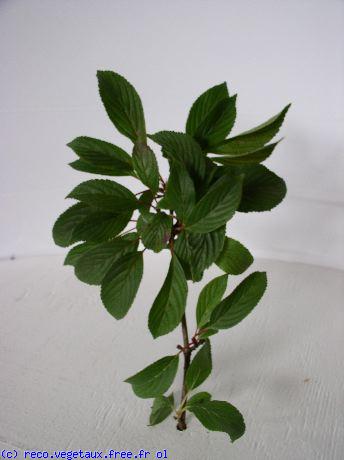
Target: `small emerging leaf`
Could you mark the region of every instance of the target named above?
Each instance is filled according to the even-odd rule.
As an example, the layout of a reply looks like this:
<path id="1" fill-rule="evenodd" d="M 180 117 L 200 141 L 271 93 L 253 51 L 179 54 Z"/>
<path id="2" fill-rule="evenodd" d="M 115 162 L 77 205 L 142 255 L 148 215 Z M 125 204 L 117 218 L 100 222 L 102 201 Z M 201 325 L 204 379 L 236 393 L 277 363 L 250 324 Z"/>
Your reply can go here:
<path id="1" fill-rule="evenodd" d="M 197 327 L 201 328 L 209 321 L 211 313 L 216 306 L 221 300 L 227 286 L 228 276 L 229 275 L 225 274 L 215 278 L 208 283 L 202 290 L 199 296 L 196 311 Z"/>
<path id="2" fill-rule="evenodd" d="M 211 349 L 209 340 L 206 340 L 202 347 L 197 353 L 191 362 L 186 374 L 186 385 L 189 392 L 202 384 L 207 378 L 210 375 L 212 368 Z"/>
<path id="3" fill-rule="evenodd" d="M 179 355 L 166 356 L 157 361 L 131 377 L 125 380 L 125 382 L 130 383 L 135 394 L 141 398 L 154 398 L 163 395 L 171 386 L 175 377 L 178 367 L 179 359 Z"/>
<path id="4" fill-rule="evenodd" d="M 245 431 L 245 425 L 243 417 L 239 411 L 234 406 L 229 403 L 224 401 L 208 400 L 203 400 L 190 405 L 190 401 L 188 407 L 188 408 L 206 428 L 212 431 L 219 431 L 227 433 L 229 435 L 232 442 L 241 437 Z"/>
<path id="5" fill-rule="evenodd" d="M 174 410 L 174 398 L 172 393 L 169 397 L 163 396 L 159 396 L 155 398 L 153 402 L 152 411 L 150 417 L 150 426 L 158 424 L 165 420 Z"/>
<path id="6" fill-rule="evenodd" d="M 138 290 L 141 281 L 143 270 L 143 257 L 142 252 L 134 252 L 125 255 L 118 260 L 116 262 L 107 273 L 102 282 L 101 289 L 101 298 L 104 305 L 108 312 L 117 319 L 121 319 L 126 315 L 134 300 Z"/>
<path id="7" fill-rule="evenodd" d="M 225 243 L 221 253 L 215 263 L 226 273 L 234 275 L 238 275 L 242 273 L 252 264 L 254 259 L 249 251 L 238 241 L 234 239 L 226 237 Z"/>
<path id="8" fill-rule="evenodd" d="M 214 309 L 210 319 L 209 326 L 210 328 L 221 329 L 226 329 L 234 326 L 244 319 L 253 309 L 258 303 L 266 290 L 267 282 L 266 272 L 254 272 L 247 277 L 236 287 L 234 291 L 219 303 Z"/>
<path id="9" fill-rule="evenodd" d="M 165 281 L 154 302 L 149 313 L 149 318 L 148 323 L 149 329 L 154 338 L 167 334 L 178 326 L 184 313 L 185 309 L 188 288 L 183 269 L 178 260 L 177 256 L 173 254 Z"/>

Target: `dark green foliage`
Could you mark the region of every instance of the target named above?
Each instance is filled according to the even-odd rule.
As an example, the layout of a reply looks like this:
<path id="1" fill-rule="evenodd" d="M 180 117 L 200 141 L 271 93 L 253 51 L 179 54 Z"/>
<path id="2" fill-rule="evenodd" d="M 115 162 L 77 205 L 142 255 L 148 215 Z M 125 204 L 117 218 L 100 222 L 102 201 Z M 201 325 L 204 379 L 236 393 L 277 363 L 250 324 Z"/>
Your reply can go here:
<path id="1" fill-rule="evenodd" d="M 202 290 L 199 296 L 196 310 L 196 314 L 197 326 L 201 329 L 209 320 L 212 312 L 216 305 L 220 302 L 225 291 L 227 286 L 228 275 L 222 275 L 215 278 L 206 285 Z"/>
<path id="2" fill-rule="evenodd" d="M 149 313 L 148 326 L 154 338 L 164 335 L 173 330 L 178 326 L 185 311 L 187 292 L 187 285 L 183 269 L 176 255 L 173 255 L 171 259 L 170 266 L 164 283 L 155 300 Z"/>
<path id="3" fill-rule="evenodd" d="M 160 423 L 166 419 L 174 410 L 174 398 L 172 393 L 169 397 L 161 396 L 156 397 L 153 402 L 152 411 L 150 417 L 150 425 L 152 426 Z"/>
<path id="4" fill-rule="evenodd" d="M 133 154 L 133 164 L 138 176 L 142 183 L 148 187 L 155 195 L 158 190 L 159 186 L 159 175 L 158 166 L 156 158 L 152 149 L 145 144 L 146 143 L 138 142 L 134 145 Z"/>
<path id="5" fill-rule="evenodd" d="M 86 172 L 97 174 L 112 176 L 120 176 L 133 175 L 134 172 L 132 159 L 126 152 L 119 147 L 108 142 L 84 136 L 75 139 L 68 144 L 67 144 L 81 159 L 69 164 L 75 169 Z"/>
<path id="6" fill-rule="evenodd" d="M 83 282 L 93 285 L 100 285 L 102 282 L 105 276 L 118 259 L 128 253 L 137 251 L 138 241 L 139 243 L 138 235 L 130 234 L 134 238 L 129 238 L 125 236 L 116 238 L 107 242 L 95 245 L 89 248 L 85 254 L 80 255 L 75 262 L 75 275 Z"/>
<path id="7" fill-rule="evenodd" d="M 198 400 L 193 403 L 188 405 L 188 408 L 206 428 L 212 431 L 221 431 L 226 433 L 229 435 L 232 442 L 241 437 L 245 431 L 245 425 L 243 417 L 239 411 L 234 406 L 229 403 L 224 401 L 206 400 Z"/>
<path id="8" fill-rule="evenodd" d="M 143 253 L 141 252 L 134 252 L 124 255 L 114 262 L 110 269 L 101 283 L 101 299 L 107 311 L 117 319 L 122 319 L 127 313 L 133 302 L 140 284 L 143 272 Z"/>
<path id="9" fill-rule="evenodd" d="M 225 175 L 219 179 L 211 186 L 206 194 L 197 202 L 185 223 L 185 229 L 193 233 L 209 233 L 224 225 L 234 214 L 240 203 L 242 186 L 242 180 L 241 176 L 233 176 L 230 181 Z"/>
<path id="10" fill-rule="evenodd" d="M 117 213 L 123 212 L 136 209 L 138 206 L 138 202 L 134 194 L 125 187 L 111 180 L 97 179 L 84 182 L 80 184 L 72 190 L 66 198 L 73 198 L 96 208 L 100 210 Z"/>
<path id="11" fill-rule="evenodd" d="M 204 382 L 210 374 L 212 369 L 211 348 L 209 340 L 207 339 L 202 347 L 197 353 L 193 359 L 187 371 L 186 376 L 186 385 L 188 390 L 190 391 L 196 388 Z"/>
<path id="12" fill-rule="evenodd" d="M 78 278 L 85 283 L 101 286 L 101 299 L 108 312 L 118 320 L 126 315 L 134 302 L 143 274 L 143 254 L 146 249 L 155 252 L 170 251 L 170 262 L 168 272 L 149 312 L 148 327 L 154 339 L 169 333 L 182 323 L 183 344 L 178 346 L 178 353 L 160 359 L 126 380 L 140 398 L 154 398 L 149 425 L 159 424 L 174 412 L 180 430 L 186 429 L 185 412 L 190 411 L 209 430 L 226 432 L 233 442 L 245 433 L 245 425 L 241 413 L 228 402 L 213 400 L 209 392 L 191 393 L 209 377 L 212 370 L 210 337 L 239 323 L 253 310 L 265 292 L 267 281 L 265 272 L 252 272 L 224 298 L 228 280 L 233 285 L 232 275 L 242 274 L 254 262 L 251 253 L 238 241 L 226 236 L 226 224 L 238 211 L 243 213 L 269 211 L 283 200 L 287 190 L 284 181 L 262 164 L 273 153 L 279 142 L 271 142 L 281 127 L 289 106 L 256 128 L 228 138 L 236 118 L 236 95 L 230 95 L 226 83 L 214 86 L 200 95 L 193 104 L 187 119 L 185 132 L 161 131 L 147 136 L 142 101 L 133 86 L 122 76 L 111 71 L 97 71 L 100 96 L 109 117 L 118 131 L 132 141 L 131 155 L 112 143 L 85 136 L 77 137 L 68 144 L 77 157 L 69 166 L 79 171 L 106 176 L 130 176 L 141 184 L 133 191 L 113 180 L 107 179 L 88 180 L 75 187 L 67 197 L 77 201 L 56 220 L 53 230 L 55 244 L 65 247 L 78 243 L 69 250 L 64 263 L 73 267 Z M 196 309 L 197 330 L 192 337 L 188 336 L 185 312 L 188 289 L 187 279 L 193 282 L 201 280 L 205 272 L 213 263 L 224 272 L 207 283 L 200 292 Z M 175 380 L 180 354 L 184 356 L 184 376 L 181 403 L 175 407 L 173 394 L 165 395 Z M 160 174 L 156 154 L 148 143 L 148 139 L 158 145 L 169 166 L 169 177 L 164 179 Z"/>
<path id="13" fill-rule="evenodd" d="M 200 281 L 202 278 L 204 270 L 210 266 L 215 261 L 222 250 L 225 238 L 225 227 L 221 227 L 211 232 L 200 234 L 196 233 L 192 233 L 185 230 L 180 233 L 175 243 L 175 251 L 182 265 L 187 278 L 194 281 Z"/>
<path id="14" fill-rule="evenodd" d="M 234 239 L 226 237 L 224 245 L 222 250 L 219 256 L 216 261 L 216 264 L 225 272 L 229 274 L 236 275 L 243 273 L 253 262 L 253 258 L 250 252 L 238 241 Z"/>
<path id="15" fill-rule="evenodd" d="M 126 382 L 131 384 L 134 392 L 138 396 L 142 398 L 151 398 L 163 395 L 170 387 L 175 377 L 178 367 L 179 359 L 179 355 L 173 355 L 171 356 L 167 356 L 155 362 L 131 377 L 125 380 Z"/>
<path id="16" fill-rule="evenodd" d="M 191 397 L 190 397 L 187 403 L 187 407 L 190 406 L 192 406 L 192 404 L 199 403 L 203 401 L 206 401 L 211 400 L 211 396 L 210 393 L 206 392 L 200 392 L 195 394 Z"/>
<path id="17" fill-rule="evenodd" d="M 141 100 L 133 86 L 123 77 L 116 73 L 109 71 L 97 71 L 99 92 L 105 108 L 109 117 L 120 133 L 126 136 L 134 142 L 138 140 L 144 141 L 146 136 L 145 121 Z"/>
<path id="18" fill-rule="evenodd" d="M 210 317 L 209 326 L 216 329 L 226 329 L 234 326 L 244 319 L 258 303 L 263 295 L 267 286 L 267 278 L 265 272 L 254 272 L 247 277 L 236 287 L 234 291 L 219 303 L 214 309 Z"/>
<path id="19" fill-rule="evenodd" d="M 172 217 L 162 212 L 158 213 L 142 212 L 138 220 L 137 225 L 137 230 L 145 247 L 154 251 L 155 252 L 159 252 L 165 248 L 166 248 L 171 235 L 172 227 Z"/>
<path id="20" fill-rule="evenodd" d="M 201 146 L 204 151 L 211 151 L 212 146 L 216 145 L 224 140 L 231 130 L 234 124 L 236 116 L 236 96 L 230 97 L 228 91 L 226 82 L 209 89 L 198 98 L 193 105 L 190 111 L 186 125 L 186 133 L 194 137 Z"/>
<path id="21" fill-rule="evenodd" d="M 186 134 L 169 131 L 162 131 L 148 137 L 161 146 L 163 155 L 171 162 L 176 162 L 181 168 L 185 168 L 197 185 L 204 179 L 206 172 L 206 159 L 199 144 L 190 136 Z"/>

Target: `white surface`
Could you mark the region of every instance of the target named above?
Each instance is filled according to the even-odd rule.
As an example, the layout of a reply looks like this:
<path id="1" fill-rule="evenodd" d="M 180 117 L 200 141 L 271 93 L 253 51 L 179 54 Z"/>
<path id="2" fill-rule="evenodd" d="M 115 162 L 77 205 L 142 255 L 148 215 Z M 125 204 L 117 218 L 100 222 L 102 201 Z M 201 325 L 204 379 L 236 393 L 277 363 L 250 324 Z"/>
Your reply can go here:
<path id="1" fill-rule="evenodd" d="M 209 433 L 192 417 L 188 418 L 189 429 L 182 433 L 175 431 L 173 419 L 153 428 L 147 427 L 150 401 L 138 399 L 123 380 L 154 360 L 173 352 L 175 345 L 181 341 L 179 330 L 154 342 L 146 327 L 147 314 L 167 269 L 167 255 L 150 255 L 145 252 L 146 271 L 138 297 L 128 317 L 117 323 L 101 305 L 97 288 L 87 287 L 75 279 L 70 268 L 62 268 L 62 257 L 55 256 L 0 262 L 1 315 L 0 332 L 1 353 L 0 396 L 0 449 L 73 450 L 91 450 L 122 449 L 135 451 L 143 448 L 151 452 L 167 448 L 170 460 L 223 460 L 342 460 L 344 449 L 344 360 L 343 310 L 344 280 L 342 271 L 298 264 L 257 260 L 253 269 L 268 270 L 269 288 L 260 305 L 239 325 L 212 338 L 214 373 L 201 388 L 210 391 L 215 398 L 229 400 L 239 408 L 245 417 L 248 432 L 232 446 L 224 433 Z M 188 319 L 192 318 L 197 293 L 193 287 L 189 295 Z M 231 289 L 238 279 L 229 282 Z"/>
<path id="2" fill-rule="evenodd" d="M 1 0 L 0 5 L 0 49 L 2 60 L 0 79 L 1 180 L 0 184 L 1 220 L 0 256 L 62 252 L 51 241 L 51 228 L 56 216 L 69 205 L 63 199 L 75 185 L 89 177 L 66 166 L 75 157 L 65 144 L 77 136 L 84 134 L 108 140 L 129 149 L 129 143 L 114 130 L 103 109 L 97 92 L 96 69 L 112 69 L 125 75 L 137 88 L 142 97 L 149 131 L 164 129 L 182 130 L 190 104 L 199 94 L 210 86 L 226 80 L 232 93 L 238 92 L 238 118 L 234 133 L 253 127 L 277 112 L 289 101 L 294 103 L 281 134 L 286 138 L 266 164 L 286 178 L 289 189 L 287 200 L 271 214 L 239 216 L 232 221 L 232 232 L 257 254 L 290 260 L 296 260 L 344 268 L 343 228 L 344 164 L 343 146 L 344 106 L 343 82 L 344 68 L 344 2 L 337 0 L 291 0 L 287 2 L 272 0 L 201 1 L 119 0 Z M 167 173 L 167 164 L 161 162 L 162 172 Z"/>

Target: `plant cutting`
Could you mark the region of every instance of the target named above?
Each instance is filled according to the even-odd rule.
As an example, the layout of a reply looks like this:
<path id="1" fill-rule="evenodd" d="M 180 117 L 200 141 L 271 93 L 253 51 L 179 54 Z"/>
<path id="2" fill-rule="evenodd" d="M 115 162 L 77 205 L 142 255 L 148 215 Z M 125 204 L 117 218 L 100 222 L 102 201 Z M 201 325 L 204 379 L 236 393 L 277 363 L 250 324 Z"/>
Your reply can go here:
<path id="1" fill-rule="evenodd" d="M 76 138 L 68 144 L 78 158 L 69 165 L 79 171 L 108 177 L 84 181 L 73 189 L 66 197 L 77 201 L 56 220 L 53 230 L 55 244 L 64 247 L 75 245 L 68 251 L 64 264 L 73 266 L 78 279 L 88 284 L 100 286 L 100 297 L 107 311 L 117 320 L 124 318 L 133 304 L 142 279 L 145 251 L 168 251 L 170 260 L 165 280 L 158 292 L 148 315 L 148 329 L 155 340 L 181 326 L 182 341 L 165 356 L 126 379 L 138 397 L 153 400 L 149 425 L 157 425 L 173 414 L 179 431 L 186 430 L 186 412 L 191 412 L 207 429 L 227 433 L 232 442 L 241 437 L 245 430 L 244 419 L 238 409 L 228 402 L 214 399 L 212 395 L 199 389 L 212 372 L 211 340 L 213 336 L 240 323 L 258 304 L 267 287 L 266 273 L 257 271 L 249 274 L 231 292 L 226 294 L 228 278 L 245 272 L 254 261 L 250 251 L 232 235 L 226 236 L 226 224 L 237 213 L 269 211 L 282 201 L 286 193 L 285 181 L 262 164 L 272 153 L 280 141 L 270 142 L 277 135 L 290 105 L 264 123 L 235 136 L 228 137 L 236 118 L 236 95 L 230 95 L 226 83 L 219 84 L 202 93 L 193 104 L 187 118 L 185 132 L 161 131 L 148 135 L 141 100 L 135 89 L 125 78 L 111 71 L 97 71 L 99 93 L 109 118 L 120 133 L 133 141 L 131 155 L 118 146 L 106 141 L 84 136 Z M 201 282 L 204 273 L 214 263 L 223 273 L 206 284 L 200 292 L 195 310 L 197 327 L 193 334 L 189 334 L 186 313 L 188 282 Z M 183 377 L 181 395 L 177 402 L 171 389 L 181 360 L 183 360 Z M 110 177 L 132 176 L 141 184 L 139 192 L 132 191 Z M 161 149 L 162 156 L 169 164 L 169 177 L 162 177 L 152 146 Z"/>

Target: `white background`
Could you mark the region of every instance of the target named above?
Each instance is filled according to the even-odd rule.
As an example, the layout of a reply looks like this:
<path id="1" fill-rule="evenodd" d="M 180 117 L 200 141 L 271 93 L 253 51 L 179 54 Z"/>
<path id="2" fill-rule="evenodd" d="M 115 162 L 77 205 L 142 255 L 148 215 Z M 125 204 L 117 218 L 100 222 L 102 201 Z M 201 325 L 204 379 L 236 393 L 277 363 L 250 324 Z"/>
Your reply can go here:
<path id="1" fill-rule="evenodd" d="M 64 251 L 54 246 L 50 230 L 58 214 L 72 203 L 63 200 L 72 188 L 89 177 L 66 166 L 75 157 L 65 144 L 78 135 L 87 135 L 107 140 L 129 149 L 130 143 L 114 129 L 103 108 L 97 90 L 96 69 L 112 69 L 122 74 L 134 84 L 142 98 L 149 132 L 165 129 L 183 130 L 188 110 L 194 99 L 207 88 L 225 80 L 232 94 L 238 93 L 238 116 L 234 134 L 260 123 L 279 111 L 289 102 L 293 103 L 281 133 L 285 138 L 266 164 L 287 180 L 289 192 L 284 203 L 270 213 L 235 216 L 229 229 L 232 236 L 237 237 L 257 255 L 344 268 L 343 246 L 344 146 L 343 44 L 344 5 L 342 1 L 297 0 L 283 1 L 199 1 L 41 0 L 1 0 L 0 5 L 1 57 L 0 84 L 1 202 L 0 257 L 50 254 Z M 138 186 L 134 181 L 123 179 L 121 183 Z M 167 174 L 167 165 L 161 160 L 162 171 Z"/>

